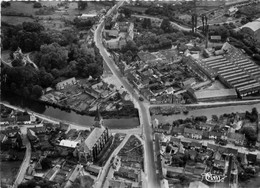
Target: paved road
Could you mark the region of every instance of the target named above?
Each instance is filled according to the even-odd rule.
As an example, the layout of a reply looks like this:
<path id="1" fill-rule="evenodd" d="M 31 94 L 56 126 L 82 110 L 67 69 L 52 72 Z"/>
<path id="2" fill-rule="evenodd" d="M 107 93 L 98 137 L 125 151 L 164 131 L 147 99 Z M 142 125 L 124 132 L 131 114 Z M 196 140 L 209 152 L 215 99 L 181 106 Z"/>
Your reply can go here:
<path id="1" fill-rule="evenodd" d="M 139 116 L 141 125 L 143 126 L 145 142 L 144 146 L 145 156 L 145 172 L 147 176 L 147 186 L 150 188 L 156 188 L 160 187 L 160 184 L 158 179 L 156 175 L 156 170 L 154 160 L 154 155 L 152 133 L 152 129 L 150 125 L 151 120 L 148 106 L 144 103 L 138 100 L 139 96 L 136 94 L 134 90 L 123 77 L 123 76 L 120 72 L 116 67 L 114 62 L 109 56 L 107 52 L 102 43 L 102 31 L 104 27 L 104 21 L 101 21 L 96 30 L 94 34 L 94 40 L 96 44 L 97 48 L 99 48 L 101 54 L 104 60 L 112 72 L 125 88 L 132 97 L 139 110 Z M 117 8 L 122 5 L 122 1 L 117 4 Z"/>
<path id="2" fill-rule="evenodd" d="M 190 29 L 189 27 L 180 25 L 174 22 L 171 22 L 172 26 L 179 28 L 180 30 L 187 31 L 191 31 L 191 27 Z M 148 18 L 152 19 L 163 20 L 154 16 L 142 15 L 132 15 L 132 16 L 140 18 Z"/>
<path id="3" fill-rule="evenodd" d="M 128 140 L 130 138 L 131 134 L 128 134 L 120 144 L 113 152 L 110 156 L 103 168 L 101 172 L 101 176 L 100 174 L 99 178 L 94 186 L 96 188 L 102 188 L 104 183 L 105 183 L 106 178 L 108 173 L 110 169 L 110 163 L 112 158 L 118 154 L 118 153 Z"/>
<path id="4" fill-rule="evenodd" d="M 31 154 L 31 145 L 28 139 L 26 133 L 26 129 L 28 128 L 21 128 L 21 132 L 23 137 L 23 140 L 26 146 L 26 151 L 23 162 L 20 167 L 18 174 L 14 183 L 13 188 L 15 188 L 23 181 L 25 174 L 30 162 Z"/>
<path id="5" fill-rule="evenodd" d="M 171 25 L 174 27 L 176 27 L 183 31 L 191 31 L 192 29 L 190 27 L 181 25 L 175 22 L 171 22 Z M 158 18 L 155 16 L 143 15 L 139 15 L 136 14 L 132 15 L 132 16 L 140 18 L 147 18 L 159 20 L 163 20 L 159 18 Z M 234 23 L 241 20 L 242 19 L 238 19 L 230 21 L 215 23 L 210 23 L 207 25 L 211 25 L 220 24 L 220 25 L 225 23 L 229 24 L 227 23 Z M 197 28 L 201 27 L 203 25 L 198 25 Z"/>

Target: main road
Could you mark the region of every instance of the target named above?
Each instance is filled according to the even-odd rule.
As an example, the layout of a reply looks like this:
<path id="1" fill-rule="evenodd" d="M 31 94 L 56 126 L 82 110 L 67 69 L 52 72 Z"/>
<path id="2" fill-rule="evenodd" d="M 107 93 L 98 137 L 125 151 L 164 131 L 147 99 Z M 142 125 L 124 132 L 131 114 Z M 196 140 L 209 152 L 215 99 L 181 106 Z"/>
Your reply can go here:
<path id="1" fill-rule="evenodd" d="M 104 20 L 101 20 L 101 21 L 97 27 L 94 34 L 94 40 L 97 47 L 100 51 L 100 53 L 102 56 L 105 62 L 108 66 L 112 72 L 125 88 L 132 97 L 133 100 L 139 110 L 139 116 L 141 125 L 143 130 L 145 142 L 144 147 L 144 155 L 145 171 L 147 183 L 144 184 L 146 184 L 148 188 L 156 188 L 160 187 L 160 184 L 159 179 L 156 174 L 156 169 L 154 160 L 153 137 L 151 123 L 151 119 L 149 111 L 149 106 L 145 101 L 143 102 L 139 101 L 139 97 L 135 92 L 135 91 L 129 83 L 125 80 L 120 72 L 117 68 L 114 61 L 110 58 L 102 42 L 102 32 L 104 28 Z M 118 10 L 118 9 L 124 2 L 125 1 L 120 1 L 111 9 L 110 10 L 106 16 L 108 16 L 112 13 Z"/>

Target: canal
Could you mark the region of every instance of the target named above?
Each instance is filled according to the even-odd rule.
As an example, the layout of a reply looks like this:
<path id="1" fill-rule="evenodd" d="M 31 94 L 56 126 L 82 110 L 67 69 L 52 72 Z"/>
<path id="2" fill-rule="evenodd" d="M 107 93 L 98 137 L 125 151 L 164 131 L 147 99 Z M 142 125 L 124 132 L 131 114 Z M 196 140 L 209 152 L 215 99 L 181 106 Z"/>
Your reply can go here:
<path id="1" fill-rule="evenodd" d="M 38 102 L 24 99 L 22 97 L 11 95 L 5 96 L 1 95 L 1 101 L 9 104 L 15 106 L 30 110 L 35 112 L 41 114 L 52 117 L 58 119 L 63 120 L 84 126 L 88 127 L 93 125 L 94 123 L 94 117 L 86 115 L 80 115 L 73 111 L 69 112 L 64 111 L 58 108 L 56 108 L 39 103 Z M 110 129 L 128 129 L 135 128 L 139 126 L 139 120 L 136 116 L 136 118 L 132 118 L 110 119 L 104 119 L 104 125 L 108 127 Z"/>
<path id="2" fill-rule="evenodd" d="M 180 119 L 185 119 L 192 116 L 207 116 L 208 119 L 210 119 L 212 115 L 216 115 L 219 116 L 226 113 L 227 114 L 234 112 L 235 113 L 237 112 L 242 113 L 248 111 L 252 112 L 250 111 L 255 107 L 260 113 L 260 103 L 255 104 L 231 106 L 227 106 L 211 108 L 200 109 L 189 111 L 190 112 L 186 115 L 182 114 L 178 114 L 166 116 L 160 115 L 154 115 L 152 116 L 152 120 L 156 119 L 154 118 L 158 119 L 159 123 L 171 123 L 175 120 Z"/>

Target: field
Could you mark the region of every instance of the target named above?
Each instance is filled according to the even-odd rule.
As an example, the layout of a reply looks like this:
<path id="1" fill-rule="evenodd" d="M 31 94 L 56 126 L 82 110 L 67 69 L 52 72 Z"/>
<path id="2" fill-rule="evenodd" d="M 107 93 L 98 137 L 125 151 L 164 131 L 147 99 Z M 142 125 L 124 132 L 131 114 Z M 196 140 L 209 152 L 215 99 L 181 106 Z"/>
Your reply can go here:
<path id="1" fill-rule="evenodd" d="M 62 30 L 71 28 L 65 26 L 63 18 L 70 19 L 68 20 L 73 20 L 74 18 L 80 14 L 84 14 L 92 12 L 97 12 L 104 8 L 109 8 L 109 6 L 105 4 L 94 2 L 88 2 L 88 5 L 85 10 L 83 10 L 79 11 L 77 3 L 75 2 L 68 3 L 68 9 L 65 9 L 65 6 L 60 7 L 59 11 L 57 5 L 62 2 L 60 1 L 41 1 L 42 6 L 47 7 L 54 7 L 56 11 L 51 11 L 51 14 L 47 15 L 37 15 L 34 13 L 40 9 L 33 8 L 33 3 L 17 2 L 11 2 L 11 6 L 4 8 L 2 8 L 2 21 L 6 22 L 10 24 L 15 25 L 20 24 L 24 22 L 33 22 L 35 17 L 39 18 L 39 23 L 41 23 L 47 29 Z M 29 16 L 33 16 L 34 18 L 27 17 L 13 16 L 3 16 L 8 13 L 21 14 L 21 13 Z"/>
<path id="2" fill-rule="evenodd" d="M 9 50 L 4 50 L 6 51 L 1 51 L 1 57 L 3 60 L 4 61 L 7 63 L 10 63 L 11 62 L 10 55 L 9 55 L 11 51 Z"/>
<path id="3" fill-rule="evenodd" d="M 33 3 L 17 2 L 12 2 L 11 0 L 11 6 L 4 8 L 1 9 L 3 15 L 4 14 L 10 12 L 21 13 L 33 15 L 35 15 L 35 11 L 38 10 L 33 8 Z"/>
<path id="4" fill-rule="evenodd" d="M 25 17 L 11 16 L 2 16 L 1 19 L 2 22 L 5 22 L 11 25 L 16 25 L 20 24 L 24 22 L 32 22 L 35 20 L 29 17 Z"/>

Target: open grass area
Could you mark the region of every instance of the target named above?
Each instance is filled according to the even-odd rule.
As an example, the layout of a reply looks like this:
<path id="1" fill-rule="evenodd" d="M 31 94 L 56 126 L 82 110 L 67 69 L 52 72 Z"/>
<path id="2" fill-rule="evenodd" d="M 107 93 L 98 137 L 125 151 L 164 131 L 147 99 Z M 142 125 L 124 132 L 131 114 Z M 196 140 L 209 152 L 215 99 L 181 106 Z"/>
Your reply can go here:
<path id="1" fill-rule="evenodd" d="M 35 15 L 35 11 L 38 10 L 33 8 L 33 3 L 29 3 L 14 1 L 10 1 L 11 5 L 11 6 L 5 8 L 1 8 L 2 14 L 4 14 L 10 12 L 21 13 Z M 54 0 L 53 2 L 55 2 Z"/>
<path id="2" fill-rule="evenodd" d="M 5 61 L 7 63 L 11 63 L 10 54 L 11 51 L 9 50 L 3 50 L 5 51 L 1 51 L 1 59 Z"/>
<path id="3" fill-rule="evenodd" d="M 24 22 L 32 22 L 35 20 L 29 17 L 25 17 L 11 16 L 2 16 L 1 19 L 2 22 L 5 22 L 11 25 L 15 25 L 22 24 Z"/>

